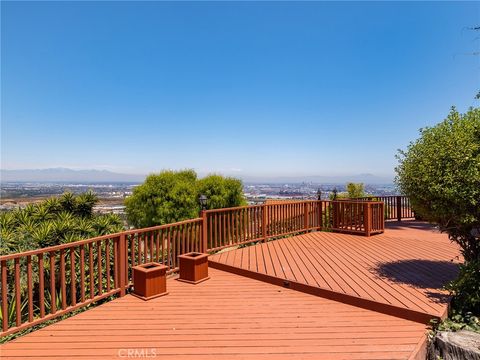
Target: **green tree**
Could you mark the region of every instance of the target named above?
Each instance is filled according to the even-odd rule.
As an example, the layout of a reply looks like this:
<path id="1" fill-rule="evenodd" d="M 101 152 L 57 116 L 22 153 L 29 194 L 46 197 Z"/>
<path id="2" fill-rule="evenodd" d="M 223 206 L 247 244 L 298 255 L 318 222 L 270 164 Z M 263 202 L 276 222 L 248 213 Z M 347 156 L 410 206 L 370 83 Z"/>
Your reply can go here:
<path id="1" fill-rule="evenodd" d="M 364 197 L 368 196 L 365 192 L 364 184 L 362 183 L 357 183 L 349 182 L 346 186 L 346 192 L 334 193 L 330 194 L 330 200 L 339 199 L 355 199 Z"/>
<path id="2" fill-rule="evenodd" d="M 452 284 L 452 289 L 458 301 L 461 297 L 461 311 L 471 310 L 480 313 L 480 151 L 480 108 L 472 108 L 462 115 L 453 107 L 447 118 L 436 126 L 420 129 L 420 138 L 410 143 L 406 151 L 399 151 L 396 182 L 401 191 L 410 198 L 412 206 L 419 215 L 426 220 L 439 225 L 440 230 L 448 233 L 450 239 L 459 244 L 466 263 L 461 269 L 460 278 Z M 468 287 L 464 284 L 477 283 L 475 287 Z"/>
<path id="3" fill-rule="evenodd" d="M 211 175 L 199 180 L 196 173 L 192 170 L 183 170 L 181 171 L 163 171 L 158 174 L 152 174 L 148 176 L 143 184 L 135 188 L 132 195 L 125 200 L 126 209 L 128 221 L 137 228 L 165 224 L 197 217 L 200 210 L 199 199 L 200 194 L 207 195 L 207 205 L 208 209 L 238 206 L 245 204 L 242 184 L 240 180 L 225 177 L 218 175 Z"/>
<path id="4" fill-rule="evenodd" d="M 196 173 L 192 170 L 185 170 L 181 171 L 163 171 L 158 174 L 152 174 L 147 177 L 143 184 L 134 188 L 132 196 L 128 197 L 125 202 L 128 221 L 133 225 L 138 228 L 170 223 L 190 218 L 194 218 L 198 215 L 196 191 L 195 187 L 197 178 Z"/>
<path id="5" fill-rule="evenodd" d="M 349 198 L 353 199 L 365 197 L 366 195 L 363 183 L 355 183 L 351 182 L 346 185 L 348 196 Z"/>
<path id="6" fill-rule="evenodd" d="M 93 207 L 98 201 L 96 195 L 91 191 L 78 195 L 67 192 L 58 198 L 51 198 L 36 204 L 29 204 L 24 208 L 20 208 L 13 211 L 0 213 L 0 253 L 3 254 L 19 252 L 56 245 L 73 241 L 121 231 L 124 227 L 121 219 L 116 215 L 109 214 L 103 215 L 93 213 Z"/>
<path id="7" fill-rule="evenodd" d="M 479 240 L 480 222 L 480 108 L 471 109 L 465 114 L 461 114 L 453 108 L 447 118 L 442 122 L 434 127 L 421 129 L 421 137 L 409 145 L 406 151 L 400 151 L 398 156 L 399 164 L 396 170 L 397 174 L 396 183 L 404 194 L 410 197 L 414 209 L 425 219 L 438 224 L 442 230 L 448 233 L 451 239 L 455 241 L 461 246 L 464 256 L 467 261 L 480 259 L 480 244 Z"/>
<path id="8" fill-rule="evenodd" d="M 247 204 L 243 194 L 243 185 L 240 179 L 228 177 L 224 177 L 220 175 L 210 175 L 197 181 L 197 195 L 204 194 L 207 198 L 207 208 L 210 209 L 225 208 L 238 206 L 242 206 Z"/>

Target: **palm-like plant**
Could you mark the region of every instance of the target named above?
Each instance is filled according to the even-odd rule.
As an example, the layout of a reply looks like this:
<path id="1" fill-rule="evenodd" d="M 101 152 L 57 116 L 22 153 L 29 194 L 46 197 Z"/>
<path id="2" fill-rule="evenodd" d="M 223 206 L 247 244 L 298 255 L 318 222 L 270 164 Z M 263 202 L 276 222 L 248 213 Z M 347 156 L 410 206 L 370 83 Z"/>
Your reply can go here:
<path id="1" fill-rule="evenodd" d="M 46 247 L 50 246 L 55 245 L 55 227 L 53 221 L 47 221 L 49 222 L 44 222 L 40 224 L 32 231 L 31 236 L 34 242 L 38 244 L 41 247 Z"/>
<path id="2" fill-rule="evenodd" d="M 8 253 L 11 250 L 15 248 L 16 240 L 18 239 L 17 234 L 13 228 L 9 227 L 1 226 L 0 231 L 0 255 Z"/>
<path id="3" fill-rule="evenodd" d="M 32 220 L 33 209 L 30 213 L 30 211 L 25 211 L 25 209 L 17 209 L 12 212 L 12 214 L 14 218 L 15 226 L 20 227 L 18 226 L 32 224 L 33 218 Z"/>
<path id="4" fill-rule="evenodd" d="M 66 192 L 59 198 L 60 206 L 61 204 L 61 209 L 65 212 L 74 213 L 76 208 L 76 198 L 74 194 L 70 192 Z"/>
<path id="5" fill-rule="evenodd" d="M 36 221 L 41 222 L 45 221 L 50 220 L 55 216 L 55 214 L 51 212 L 51 209 L 43 204 L 40 204 L 35 207 L 35 209 L 33 213 L 33 217 Z"/>
<path id="6" fill-rule="evenodd" d="M 75 227 L 75 231 L 79 234 L 81 238 L 91 237 L 96 235 L 96 231 L 90 219 L 82 218 L 76 222 Z"/>
<path id="7" fill-rule="evenodd" d="M 94 205 L 98 202 L 98 198 L 95 193 L 90 190 L 86 192 L 77 196 L 76 201 L 76 206 L 75 210 L 76 214 L 82 217 L 88 217 L 92 216 L 93 208 Z"/>
<path id="8" fill-rule="evenodd" d="M 54 215 L 61 211 L 62 210 L 62 206 L 59 199 L 54 197 L 46 199 L 41 205 L 51 214 Z"/>
<path id="9" fill-rule="evenodd" d="M 14 229 L 16 222 L 16 220 L 14 216 L 13 217 L 13 212 L 1 212 L 0 215 L 0 229 Z"/>

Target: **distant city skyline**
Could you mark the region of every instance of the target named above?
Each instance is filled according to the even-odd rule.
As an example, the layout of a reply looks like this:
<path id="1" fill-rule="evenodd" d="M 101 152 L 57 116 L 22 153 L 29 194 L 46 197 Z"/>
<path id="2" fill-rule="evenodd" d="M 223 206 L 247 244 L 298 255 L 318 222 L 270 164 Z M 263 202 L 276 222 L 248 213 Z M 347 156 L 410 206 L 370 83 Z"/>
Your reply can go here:
<path id="1" fill-rule="evenodd" d="M 70 181 L 75 182 L 138 182 L 143 182 L 145 178 L 149 173 L 139 174 L 125 174 L 113 172 L 105 170 L 85 169 L 53 168 L 45 169 L 20 169 L 16 170 L 0 169 L 0 183 L 17 182 L 60 182 L 65 183 Z M 300 183 L 304 182 L 322 184 L 344 184 L 348 182 L 361 182 L 367 184 L 391 184 L 394 178 L 378 176 L 373 174 L 328 174 L 304 175 L 300 174 L 294 175 L 283 175 L 269 176 L 253 175 L 233 173 L 223 173 L 223 175 L 233 176 L 241 179 L 246 183 Z M 196 172 L 199 177 L 203 177 L 211 173 Z"/>
<path id="2" fill-rule="evenodd" d="M 480 42 L 468 27 L 478 26 L 480 5 L 476 2 L 178 2 L 1 2 L 1 169 L 39 169 L 58 168 L 106 170 L 126 174 L 146 174 L 164 169 L 194 168 L 199 174 L 218 173 L 246 178 L 373 175 L 393 179 L 397 149 L 403 149 L 418 136 L 419 128 L 434 125 L 446 117 L 452 104 L 462 112 L 479 102 L 473 99 L 479 88 L 479 57 L 471 55 L 478 50 Z"/>

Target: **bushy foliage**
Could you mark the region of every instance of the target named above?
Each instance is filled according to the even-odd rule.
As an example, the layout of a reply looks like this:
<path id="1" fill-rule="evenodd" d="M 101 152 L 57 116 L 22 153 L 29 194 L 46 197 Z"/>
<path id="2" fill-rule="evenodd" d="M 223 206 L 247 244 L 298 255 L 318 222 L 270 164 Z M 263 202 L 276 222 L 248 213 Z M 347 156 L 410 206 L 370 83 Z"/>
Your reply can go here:
<path id="1" fill-rule="evenodd" d="M 334 193 L 330 194 L 330 198 L 331 200 L 338 199 L 355 199 L 362 198 L 368 196 L 365 192 L 365 188 L 363 183 L 357 183 L 349 182 L 346 186 L 346 192 Z"/>
<path id="2" fill-rule="evenodd" d="M 410 198 L 412 206 L 419 215 L 426 220 L 438 224 L 441 230 L 447 232 L 452 240 L 460 244 L 464 256 L 467 261 L 478 260 L 480 256 L 480 109 L 470 109 L 466 114 L 460 114 L 453 108 L 447 118 L 436 126 L 422 129 L 420 138 L 409 145 L 406 151 L 400 151 L 398 158 L 400 163 L 396 169 L 397 173 L 396 182 L 402 192 Z"/>
<path id="3" fill-rule="evenodd" d="M 92 191 L 77 195 L 68 192 L 57 198 L 51 198 L 36 204 L 30 204 L 23 208 L 19 208 L 13 211 L 0 213 L 0 253 L 3 254 L 19 252 L 51 246 L 120 231 L 123 229 L 122 221 L 117 215 L 111 214 L 101 215 L 93 213 L 93 207 L 98 201 L 97 197 Z"/>
<path id="4" fill-rule="evenodd" d="M 197 193 L 195 187 L 197 179 L 196 173 L 192 170 L 186 170 L 182 171 L 163 171 L 158 174 L 152 174 L 147 177 L 143 184 L 134 188 L 132 196 L 128 197 L 125 201 L 128 222 L 139 228 L 170 223 L 181 220 L 196 217 L 198 214 L 197 203 L 198 205 Z"/>
<path id="5" fill-rule="evenodd" d="M 197 181 L 197 195 L 204 194 L 207 198 L 207 208 L 211 209 L 225 208 L 246 205 L 247 204 L 243 194 L 243 185 L 240 179 L 228 177 L 224 177 L 220 175 L 210 175 Z"/>
<path id="6" fill-rule="evenodd" d="M 440 230 L 446 232 L 452 240 L 460 245 L 466 263 L 461 267 L 458 279 L 449 284 L 448 288 L 454 296 L 453 303 L 454 314 L 461 317 L 470 314 L 478 317 L 480 313 L 480 172 L 480 109 L 473 108 L 463 115 L 453 108 L 447 118 L 436 126 L 420 129 L 420 138 L 410 144 L 406 151 L 399 152 L 396 182 L 402 192 L 410 198 L 413 208 L 423 219 L 439 225 Z"/>
<path id="7" fill-rule="evenodd" d="M 200 210 L 199 201 L 200 194 L 207 195 L 207 208 L 211 209 L 237 206 L 245 204 L 243 193 L 243 187 L 241 181 L 233 178 L 228 178 L 218 175 L 211 175 L 199 180 L 194 170 L 184 170 L 182 171 L 163 171 L 158 174 L 152 174 L 148 176 L 143 184 L 134 188 L 132 196 L 128 197 L 125 202 L 128 221 L 137 228 L 146 227 L 174 222 L 197 217 Z"/>
<path id="8" fill-rule="evenodd" d="M 454 295 L 452 303 L 452 309 L 457 313 L 457 317 L 466 316 L 470 319 L 472 314 L 474 314 L 473 320 L 480 331 L 480 323 L 478 319 L 480 316 L 480 260 L 476 260 L 461 265 L 458 278 L 448 284 L 447 288 Z M 464 322 L 471 322 L 468 320 L 464 320 Z"/>

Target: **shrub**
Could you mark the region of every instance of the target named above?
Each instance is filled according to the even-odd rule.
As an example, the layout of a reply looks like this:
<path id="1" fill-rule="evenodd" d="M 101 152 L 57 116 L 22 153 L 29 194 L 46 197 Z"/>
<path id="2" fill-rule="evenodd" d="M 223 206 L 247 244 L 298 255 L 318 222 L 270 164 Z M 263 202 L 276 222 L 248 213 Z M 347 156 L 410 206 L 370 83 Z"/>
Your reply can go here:
<path id="1" fill-rule="evenodd" d="M 447 232 L 452 240 L 461 246 L 465 261 L 479 260 L 480 254 L 480 109 L 471 109 L 465 114 L 460 114 L 453 108 L 447 118 L 439 124 L 430 128 L 420 129 L 421 137 L 409 145 L 406 151 L 399 151 L 396 182 L 402 192 L 410 198 L 412 206 L 421 217 L 428 221 L 438 224 L 441 230 Z"/>
<path id="2" fill-rule="evenodd" d="M 111 214 L 102 215 L 93 213 L 93 206 L 99 201 L 93 192 L 88 192 L 78 195 L 67 192 L 58 198 L 51 198 L 36 204 L 29 204 L 24 208 L 20 208 L 13 211 L 0 213 L 0 254 L 14 253 L 51 246 L 120 231 L 124 228 L 122 221 L 117 215 Z"/>
<path id="3" fill-rule="evenodd" d="M 453 107 L 447 118 L 436 126 L 420 129 L 420 138 L 410 143 L 406 151 L 399 151 L 396 182 L 402 192 L 410 198 L 412 206 L 423 219 L 438 224 L 441 231 L 448 233 L 450 239 L 460 245 L 465 262 L 461 267 L 459 277 L 448 286 L 454 297 L 453 304 L 455 313 L 462 315 L 472 312 L 479 315 L 480 253 L 480 108 L 470 108 L 466 114 L 460 114 Z"/>
<path id="4" fill-rule="evenodd" d="M 238 179 L 228 178 L 218 175 L 211 175 L 199 180 L 196 173 L 192 170 L 184 170 L 182 171 L 163 171 L 158 174 L 152 174 L 147 177 L 144 183 L 134 189 L 132 195 L 125 200 L 127 216 L 130 223 L 136 227 L 146 227 L 170 223 L 197 217 L 200 211 L 199 198 L 200 194 L 207 195 L 207 208 L 211 209 L 245 205 L 242 182 Z"/>

